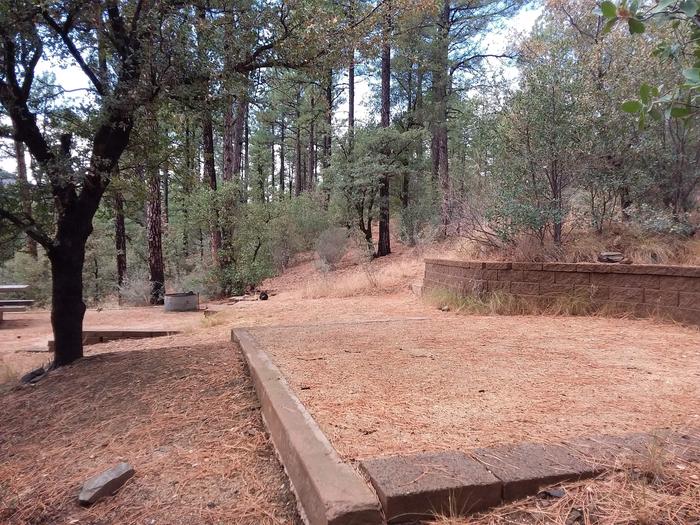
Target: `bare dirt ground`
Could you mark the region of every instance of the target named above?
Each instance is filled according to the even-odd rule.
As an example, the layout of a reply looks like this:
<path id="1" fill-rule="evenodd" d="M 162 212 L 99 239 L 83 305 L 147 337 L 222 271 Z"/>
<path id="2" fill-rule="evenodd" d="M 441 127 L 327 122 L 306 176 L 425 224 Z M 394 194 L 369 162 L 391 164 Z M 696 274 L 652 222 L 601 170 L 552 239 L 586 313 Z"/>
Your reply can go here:
<path id="1" fill-rule="evenodd" d="M 338 451 L 350 460 L 399 453 L 472 448 L 525 441 L 544 441 L 597 433 L 619 433 L 700 425 L 700 331 L 650 322 L 595 318 L 537 317 L 459 317 L 434 311 L 431 320 L 348 324 L 307 327 L 257 329 L 252 333 L 263 344 Z"/>
<path id="2" fill-rule="evenodd" d="M 422 449 L 430 438 L 441 444 L 452 438 L 424 425 L 430 421 L 451 431 L 465 418 L 490 430 L 467 427 L 457 429 L 466 441 L 479 444 L 534 436 L 538 420 L 549 430 L 586 428 L 598 421 L 613 427 L 618 416 L 624 428 L 651 424 L 648 410 L 660 417 L 658 426 L 680 424 L 697 409 L 699 335 L 690 329 L 644 321 L 606 319 L 471 317 L 439 312 L 407 291 L 422 269 L 416 254 L 399 254 L 375 263 L 347 263 L 334 273 L 320 273 L 309 259 L 263 287 L 277 292 L 269 300 L 207 305 L 214 314 L 165 314 L 159 308 L 89 311 L 85 328 L 145 328 L 183 330 L 183 334 L 151 339 L 116 341 L 86 347 L 86 359 L 50 374 L 36 385 L 0 392 L 0 524 L 91 524 L 298 523 L 291 492 L 261 422 L 258 405 L 241 356 L 230 342 L 231 327 L 297 325 L 431 316 L 434 321 L 416 321 L 388 331 L 384 322 L 358 332 L 351 324 L 318 329 L 319 349 L 291 340 L 281 331 L 300 359 L 287 355 L 290 365 L 307 370 L 289 379 L 340 449 L 349 457 L 363 454 L 344 448 L 338 437 L 367 431 L 357 443 L 360 451 L 372 440 L 390 443 L 416 418 L 405 451 Z M 22 351 L 44 345 L 50 334 L 48 313 L 34 311 L 14 316 L 0 330 L 0 354 L 9 385 L 17 385 L 14 376 L 46 361 L 49 356 Z M 122 459 L 133 463 L 137 473 L 118 494 L 87 509 L 76 505 L 81 482 Z M 497 512 L 479 517 L 479 523 L 565 523 L 535 500 L 509 510 L 518 521 Z M 594 486 L 608 499 L 629 500 L 627 484 L 601 481 Z M 564 517 L 567 504 L 575 506 L 593 490 L 572 485 L 558 515 Z M 330 427 L 313 403 L 336 407 L 337 417 L 347 428 Z M 525 364 L 544 366 L 548 355 L 565 370 L 539 373 Z M 586 523 L 633 523 L 612 518 L 621 514 L 615 509 L 606 519 Z M 365 417 L 357 416 L 360 402 L 368 404 Z M 526 342 L 530 339 L 540 341 L 535 354 Z M 582 344 L 581 355 L 572 355 L 569 347 Z M 322 340 L 333 332 L 339 336 L 333 344 Z M 658 491 L 673 510 L 681 507 Z M 398 425 L 395 433 L 388 431 L 386 420 Z M 354 383 L 360 371 L 371 379 Z M 435 333 L 419 328 L 434 322 Z M 456 385 L 463 390 L 456 395 L 446 390 Z M 449 341 L 452 336 L 464 343 L 461 348 Z M 364 364 L 352 351 L 365 352 Z M 496 378 L 508 386 L 496 390 Z M 321 360 L 305 359 L 326 352 Z M 690 467 L 682 473 L 698 476 Z"/>

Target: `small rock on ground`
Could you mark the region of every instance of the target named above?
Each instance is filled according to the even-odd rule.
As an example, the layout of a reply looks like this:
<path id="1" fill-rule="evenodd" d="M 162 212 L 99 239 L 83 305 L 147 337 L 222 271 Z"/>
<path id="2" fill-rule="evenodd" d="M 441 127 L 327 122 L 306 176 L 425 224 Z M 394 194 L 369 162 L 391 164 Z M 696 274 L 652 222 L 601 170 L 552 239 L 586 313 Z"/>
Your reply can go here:
<path id="1" fill-rule="evenodd" d="M 555 488 L 550 488 L 542 491 L 537 495 L 541 497 L 557 498 L 561 498 L 565 496 L 567 492 L 562 488 L 559 487 Z"/>
<path id="2" fill-rule="evenodd" d="M 78 498 L 81 505 L 89 505 L 93 504 L 104 497 L 111 495 L 124 485 L 135 473 L 135 471 L 132 466 L 125 462 L 122 462 L 94 477 L 87 480 L 84 484 Z"/>

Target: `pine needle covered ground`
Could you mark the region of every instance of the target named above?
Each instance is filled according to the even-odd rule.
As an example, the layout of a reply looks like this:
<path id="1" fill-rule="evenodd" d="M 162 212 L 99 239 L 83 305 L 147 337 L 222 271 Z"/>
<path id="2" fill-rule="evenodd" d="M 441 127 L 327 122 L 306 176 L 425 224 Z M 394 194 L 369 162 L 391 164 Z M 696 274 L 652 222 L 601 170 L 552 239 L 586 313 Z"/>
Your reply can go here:
<path id="1" fill-rule="evenodd" d="M 298 523 L 294 499 L 261 421 L 259 406 L 241 356 L 229 341 L 232 326 L 290 325 L 421 316 L 439 318 L 469 328 L 472 318 L 440 310 L 412 295 L 407 286 L 421 277 L 420 253 L 397 254 L 367 268 L 364 263 L 343 265 L 335 272 L 323 273 L 310 260 L 263 286 L 275 294 L 267 301 L 208 304 L 214 315 L 194 317 L 179 325 L 181 335 L 141 340 L 118 341 L 86 347 L 88 358 L 54 372 L 34 386 L 6 389 L 0 400 L 0 522 L 7 525 L 60 523 L 73 524 L 101 524 Z M 645 460 L 599 480 L 567 485 L 564 499 L 532 498 L 468 520 L 443 519 L 449 523 L 569 523 L 573 524 L 692 523 L 697 515 L 697 465 L 668 457 L 648 475 Z M 86 509 L 77 505 L 77 494 L 84 480 L 121 460 L 129 461 L 137 473 L 116 495 Z M 630 322 L 655 332 L 671 346 L 698 338 L 690 329 L 641 321 L 591 319 L 596 326 L 605 325 L 611 334 L 619 330 L 633 332 Z M 571 324 L 585 324 L 586 318 L 558 319 L 547 336 L 562 342 L 569 341 Z M 529 318 L 480 317 L 482 323 L 522 323 L 525 331 Z M 140 328 L 133 309 L 124 311 L 124 326 Z M 2 347 L 5 363 L 20 355 L 7 345 Z M 176 314 L 161 319 L 162 324 L 182 322 Z M 120 310 L 109 311 L 111 322 L 120 324 Z M 697 354 L 685 353 L 690 365 L 697 366 Z M 8 342 L 13 341 L 13 326 L 2 333 Z M 414 356 L 409 359 L 424 366 L 425 357 Z M 582 513 L 581 521 L 570 521 L 574 511 Z M 25 327 L 32 333 L 44 330 L 39 325 Z M 90 313 L 92 320 L 108 312 Z M 328 293 L 319 283 L 329 283 Z M 17 378 L 7 378 L 10 386 Z"/>

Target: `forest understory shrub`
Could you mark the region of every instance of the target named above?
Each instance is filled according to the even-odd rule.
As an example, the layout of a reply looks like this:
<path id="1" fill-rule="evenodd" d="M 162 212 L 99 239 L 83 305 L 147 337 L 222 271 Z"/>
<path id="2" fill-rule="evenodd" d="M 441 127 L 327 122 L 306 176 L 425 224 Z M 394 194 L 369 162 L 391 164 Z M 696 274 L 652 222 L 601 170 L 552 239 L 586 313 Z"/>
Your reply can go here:
<path id="1" fill-rule="evenodd" d="M 669 232 L 661 232 L 647 229 L 643 224 L 631 220 L 624 222 L 617 222 L 613 224 L 602 233 L 586 228 L 570 226 L 560 245 L 548 238 L 544 240 L 526 233 L 521 233 L 513 237 L 507 242 L 496 242 L 489 235 L 479 231 L 466 231 L 459 236 L 466 241 L 461 251 L 465 258 L 542 262 L 597 262 L 599 254 L 606 251 L 615 251 L 623 253 L 630 262 L 640 264 L 673 264 L 696 265 L 700 264 L 700 239 L 696 235 L 690 236 Z"/>
<path id="2" fill-rule="evenodd" d="M 348 241 L 348 232 L 347 228 L 337 227 L 333 227 L 321 232 L 315 244 L 316 252 L 322 263 L 326 265 L 332 270 L 340 261 L 345 255 L 347 251 Z"/>
<path id="3" fill-rule="evenodd" d="M 149 304 L 150 293 L 149 295 L 150 285 L 147 273 L 145 271 L 135 272 L 127 276 L 122 284 L 119 288 L 118 292 L 121 304 L 127 306 L 145 306 Z"/>
<path id="4" fill-rule="evenodd" d="M 368 296 L 392 293 L 406 288 L 419 277 L 422 267 L 422 261 L 416 259 L 388 264 L 378 268 L 371 263 L 361 264 L 341 273 L 327 272 L 321 273 L 319 277 L 307 284 L 301 291 L 302 298 L 343 298 L 367 295 Z"/>

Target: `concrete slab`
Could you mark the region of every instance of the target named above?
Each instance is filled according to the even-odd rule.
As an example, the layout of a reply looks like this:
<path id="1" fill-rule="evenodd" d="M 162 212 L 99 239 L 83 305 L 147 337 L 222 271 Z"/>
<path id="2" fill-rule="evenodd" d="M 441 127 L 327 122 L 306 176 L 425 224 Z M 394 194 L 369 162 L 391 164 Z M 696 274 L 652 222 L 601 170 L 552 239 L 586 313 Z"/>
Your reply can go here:
<path id="1" fill-rule="evenodd" d="M 231 339 L 239 345 L 247 362 L 260 403 L 264 420 L 299 503 L 301 514 L 310 525 L 376 525 L 384 522 L 377 498 L 368 485 L 349 464 L 344 463 L 309 413 L 293 392 L 278 369 L 246 329 L 234 329 Z"/>
<path id="2" fill-rule="evenodd" d="M 431 518 L 437 515 L 456 516 L 481 511 L 501 503 L 501 482 L 480 463 L 460 452 L 439 452 L 404 456 L 394 456 L 361 461 L 361 467 L 368 476 L 378 495 L 387 520 L 391 523 L 411 520 Z"/>
<path id="3" fill-rule="evenodd" d="M 680 434 L 675 434 L 669 437 L 669 441 L 668 446 L 671 453 L 677 455 L 686 461 L 695 462 L 700 462 L 700 429 L 696 429 Z"/>
<path id="4" fill-rule="evenodd" d="M 661 438 L 647 433 L 631 433 L 620 436 L 602 435 L 583 436 L 561 443 L 568 451 L 589 464 L 608 469 L 612 469 L 632 458 L 647 454 L 655 440 L 665 441 L 665 437 Z"/>
<path id="5" fill-rule="evenodd" d="M 528 443 L 522 443 L 517 445 L 474 450 L 470 455 L 480 462 L 503 483 L 503 501 L 510 501 L 536 494 L 542 487 L 559 482 L 577 480 L 595 476 L 605 470 L 575 456 L 564 447 L 559 445 Z"/>
<path id="6" fill-rule="evenodd" d="M 135 339 L 161 337 L 180 334 L 180 331 L 129 330 L 85 330 L 83 333 L 83 344 L 88 345 L 97 344 L 122 339 Z M 48 340 L 48 351 L 53 351 L 55 346 L 53 340 Z"/>

